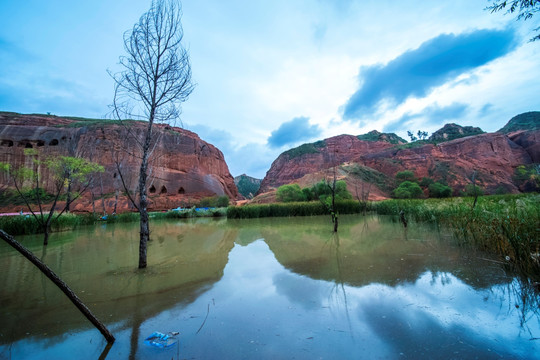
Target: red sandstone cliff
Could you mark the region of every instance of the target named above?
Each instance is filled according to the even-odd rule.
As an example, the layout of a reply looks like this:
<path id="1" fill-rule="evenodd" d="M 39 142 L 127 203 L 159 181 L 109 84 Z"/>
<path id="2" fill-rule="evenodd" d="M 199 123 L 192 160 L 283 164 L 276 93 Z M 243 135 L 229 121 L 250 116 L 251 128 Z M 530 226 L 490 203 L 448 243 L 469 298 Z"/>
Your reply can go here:
<path id="1" fill-rule="evenodd" d="M 0 161 L 9 163 L 16 167 L 23 165 L 30 166 L 32 160 L 24 156 L 24 149 L 31 147 L 37 150 L 40 158 L 58 155 L 84 157 L 105 167 L 105 172 L 95 179 L 93 191 L 97 198 L 102 194 L 108 194 L 106 202 L 107 211 L 111 211 L 115 193 L 124 193 L 117 169 L 115 159 L 119 162 L 126 182 L 132 191 L 136 188 L 140 163 L 136 156 L 139 152 L 135 138 L 142 138 L 146 123 L 133 121 L 125 122 L 127 127 L 111 121 L 99 121 L 51 116 L 0 113 Z M 161 125 L 156 127 L 155 148 L 150 159 L 151 168 L 148 184 L 151 210 L 169 209 L 207 196 L 226 195 L 233 200 L 237 199 L 238 192 L 221 151 L 212 145 L 202 140 L 194 133 L 178 128 Z M 79 201 L 73 205 L 77 211 L 90 211 L 90 202 L 89 195 Z M 119 210 L 126 210 L 130 207 L 126 198 L 121 196 L 119 202 Z M 8 178 L 4 174 L 0 178 L 2 184 L 8 184 Z M 41 169 L 42 177 L 48 178 L 47 170 Z"/>
<path id="2" fill-rule="evenodd" d="M 305 187 L 319 181 L 328 174 L 328 169 L 334 166 L 339 166 L 338 176 L 346 180 L 349 190 L 353 195 L 362 182 L 366 183 L 370 182 L 366 174 L 384 175 L 387 180 L 384 184 L 380 181 L 372 187 L 370 198 L 374 200 L 390 196 L 390 187 L 396 173 L 405 170 L 412 170 L 417 178 L 430 177 L 436 180 L 444 180 L 458 193 L 469 183 L 471 175 L 476 171 L 478 184 L 484 188 L 487 193 L 494 193 L 501 190 L 508 192 L 519 192 L 519 188 L 514 182 L 513 177 L 515 168 L 520 165 L 540 162 L 540 130 L 514 132 L 510 134 L 493 133 L 469 136 L 437 144 L 418 144 L 397 145 L 382 141 L 369 141 L 359 140 L 357 136 L 342 135 L 323 140 L 313 144 L 306 144 L 283 153 L 275 160 L 262 182 L 259 194 L 270 191 L 282 185 L 295 182 Z M 355 171 L 351 172 L 351 164 L 357 166 Z"/>

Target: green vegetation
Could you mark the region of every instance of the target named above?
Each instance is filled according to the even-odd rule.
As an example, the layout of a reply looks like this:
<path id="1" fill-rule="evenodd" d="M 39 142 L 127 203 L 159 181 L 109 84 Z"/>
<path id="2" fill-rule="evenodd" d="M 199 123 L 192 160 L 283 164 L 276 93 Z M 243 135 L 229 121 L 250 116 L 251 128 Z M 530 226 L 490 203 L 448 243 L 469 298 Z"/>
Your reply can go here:
<path id="1" fill-rule="evenodd" d="M 364 182 L 376 185 L 380 189 L 384 191 L 389 191 L 393 188 L 393 184 L 391 180 L 384 174 L 380 172 L 369 167 L 354 163 L 349 165 L 343 165 L 342 168 L 343 170 Z"/>
<path id="2" fill-rule="evenodd" d="M 508 133 L 517 131 L 522 130 L 540 130 L 540 111 L 533 111 L 531 112 L 523 113 L 516 116 L 509 120 L 509 122 L 502 128 L 498 132 L 504 133 Z"/>
<path id="3" fill-rule="evenodd" d="M 437 198 L 441 198 L 450 197 L 452 194 L 452 188 L 440 182 L 435 182 L 433 183 L 428 185 L 429 192 L 429 196 L 432 197 Z"/>
<path id="4" fill-rule="evenodd" d="M 293 184 L 283 185 L 278 188 L 276 193 L 276 197 L 279 202 L 297 202 L 318 200 L 325 204 L 330 205 L 332 194 L 332 190 L 331 185 L 322 180 L 311 187 L 302 189 L 298 184 Z M 348 192 L 346 182 L 342 180 L 336 182 L 335 191 L 335 200 L 339 201 L 352 199 L 352 195 Z"/>
<path id="5" fill-rule="evenodd" d="M 420 186 L 416 182 L 408 181 L 403 181 L 393 192 L 393 196 L 400 199 L 405 199 L 418 198 L 422 196 L 423 192 Z"/>
<path id="6" fill-rule="evenodd" d="M 522 273 L 540 281 L 540 264 L 539 260 L 540 242 L 540 194 L 530 194 L 528 195 L 508 195 L 479 197 L 476 207 L 472 208 L 473 198 L 456 198 L 441 200 L 430 199 L 426 200 L 389 200 L 370 204 L 370 210 L 383 215 L 394 215 L 397 220 L 399 212 L 403 210 L 408 221 L 425 222 L 434 222 L 439 225 L 443 225 L 454 231 L 455 237 L 462 245 L 470 244 L 478 248 L 496 253 L 503 259 L 509 259 Z"/>
<path id="7" fill-rule="evenodd" d="M 415 174 L 411 171 L 410 170 L 407 170 L 399 172 L 395 175 L 396 181 L 400 182 L 400 183 L 404 181 L 415 182 L 417 181 Z"/>
<path id="8" fill-rule="evenodd" d="M 374 130 L 366 134 L 356 136 L 359 140 L 368 141 L 382 141 L 394 144 L 406 143 L 406 140 L 393 133 L 381 133 L 375 130 Z"/>
<path id="9" fill-rule="evenodd" d="M 282 202 L 297 202 L 306 200 L 306 196 L 298 184 L 289 184 L 281 186 L 277 189 L 276 195 L 277 201 Z"/>
<path id="10" fill-rule="evenodd" d="M 234 179 L 238 189 L 239 193 L 245 197 L 245 198 L 250 199 L 258 192 L 262 180 L 253 178 L 244 174 L 239 176 Z"/>
<path id="11" fill-rule="evenodd" d="M 228 196 L 224 195 L 220 196 L 218 196 L 206 197 L 200 200 L 199 205 L 199 207 L 203 208 L 208 207 L 208 208 L 213 207 L 213 208 L 218 207 L 225 207 L 229 206 L 229 200 Z"/>
<path id="12" fill-rule="evenodd" d="M 540 190 L 540 164 L 531 164 L 527 165 L 520 165 L 515 169 L 513 179 L 517 186 L 528 192 Z"/>
<path id="13" fill-rule="evenodd" d="M 326 142 L 323 140 L 312 143 L 308 143 L 301 145 L 297 147 L 284 152 L 282 155 L 286 155 L 290 159 L 296 158 L 306 154 L 319 153 L 321 148 L 327 147 L 326 146 Z"/>
<path id="14" fill-rule="evenodd" d="M 328 215 L 328 211 L 326 206 L 320 202 L 315 201 L 309 202 L 299 202 L 283 203 L 263 204 L 259 205 L 231 206 L 227 209 L 227 217 L 233 219 L 250 218 L 273 217 L 305 216 Z M 349 214 L 360 213 L 363 209 L 359 202 L 351 200 L 341 201 L 336 201 L 335 206 L 337 212 L 341 214 Z"/>
<path id="15" fill-rule="evenodd" d="M 484 190 L 480 187 L 477 185 L 471 184 L 467 184 L 461 195 L 464 196 L 472 196 L 470 197 L 476 196 L 480 196 L 484 195 Z"/>
<path id="16" fill-rule="evenodd" d="M 442 142 L 449 141 L 460 138 L 469 136 L 478 135 L 485 133 L 482 129 L 478 127 L 468 126 L 462 126 L 455 124 L 451 123 L 447 124 L 442 128 L 433 133 L 429 138 L 430 141 Z"/>

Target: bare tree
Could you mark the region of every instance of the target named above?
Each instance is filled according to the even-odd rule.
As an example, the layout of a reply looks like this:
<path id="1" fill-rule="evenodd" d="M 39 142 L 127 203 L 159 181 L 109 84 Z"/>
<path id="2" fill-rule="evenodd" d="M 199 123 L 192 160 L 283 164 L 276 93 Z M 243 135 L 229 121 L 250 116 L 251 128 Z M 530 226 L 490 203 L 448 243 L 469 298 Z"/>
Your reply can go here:
<path id="1" fill-rule="evenodd" d="M 124 34 L 124 45 L 127 55 L 120 58 L 120 64 L 125 68 L 122 72 L 112 75 L 115 81 L 115 92 L 113 104 L 113 113 L 118 120 L 133 119 L 145 119 L 148 123 L 142 138 L 134 134 L 132 138 L 141 151 L 138 189 L 139 193 L 139 203 L 137 207 L 140 214 L 140 227 L 139 268 L 145 268 L 147 264 L 146 256 L 149 237 L 148 200 L 147 193 L 148 161 L 151 151 L 154 123 L 170 123 L 178 118 L 180 104 L 186 100 L 194 88 L 191 78 L 191 67 L 187 50 L 182 46 L 183 30 L 181 24 L 181 4 L 174 0 L 153 0 L 149 11 L 142 15 L 131 31 Z"/>

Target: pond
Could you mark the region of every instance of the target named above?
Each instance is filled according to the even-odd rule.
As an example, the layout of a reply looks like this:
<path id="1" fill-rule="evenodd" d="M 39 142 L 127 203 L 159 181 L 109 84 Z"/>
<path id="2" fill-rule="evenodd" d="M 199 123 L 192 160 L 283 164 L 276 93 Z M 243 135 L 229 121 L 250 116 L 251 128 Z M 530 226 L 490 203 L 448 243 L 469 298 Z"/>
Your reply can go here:
<path id="1" fill-rule="evenodd" d="M 59 274 L 118 339 L 109 349 L 100 334 L 53 284 L 25 259 L 5 244 L 0 244 L 0 359 L 322 359 L 511 358 L 524 359 L 537 358 L 540 351 L 540 325 L 537 294 L 528 289 L 499 262 L 486 254 L 452 245 L 452 234 L 431 226 L 410 224 L 407 230 L 387 217 L 341 216 L 339 235 L 334 235 L 329 217 L 277 218 L 243 220 L 207 219 L 152 222 L 147 270 L 136 270 L 138 257 L 138 223 L 100 225 L 52 235 L 48 248 L 41 247 L 42 236 L 17 238 Z M 149 345 L 143 341 L 156 330 L 163 333 L 178 332 L 176 343 L 164 349 Z"/>

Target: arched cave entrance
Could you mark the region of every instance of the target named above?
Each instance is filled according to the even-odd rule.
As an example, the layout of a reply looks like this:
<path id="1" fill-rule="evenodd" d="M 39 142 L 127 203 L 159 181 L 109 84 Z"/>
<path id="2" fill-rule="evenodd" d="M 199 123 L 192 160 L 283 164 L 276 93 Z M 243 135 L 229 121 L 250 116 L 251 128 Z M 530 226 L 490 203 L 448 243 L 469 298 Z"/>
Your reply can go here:
<path id="1" fill-rule="evenodd" d="M 49 143 L 50 146 L 57 146 L 59 143 L 60 142 L 56 139 L 52 139 Z"/>
<path id="2" fill-rule="evenodd" d="M 180 187 L 178 191 L 178 194 L 185 194 L 185 191 L 183 187 Z"/>
<path id="3" fill-rule="evenodd" d="M 152 194 L 154 194 L 156 191 L 156 189 L 154 185 L 153 185 L 149 188 L 149 192 Z"/>
<path id="4" fill-rule="evenodd" d="M 164 185 L 161 187 L 160 194 L 166 194 L 167 192 L 167 190 L 165 186 Z"/>

